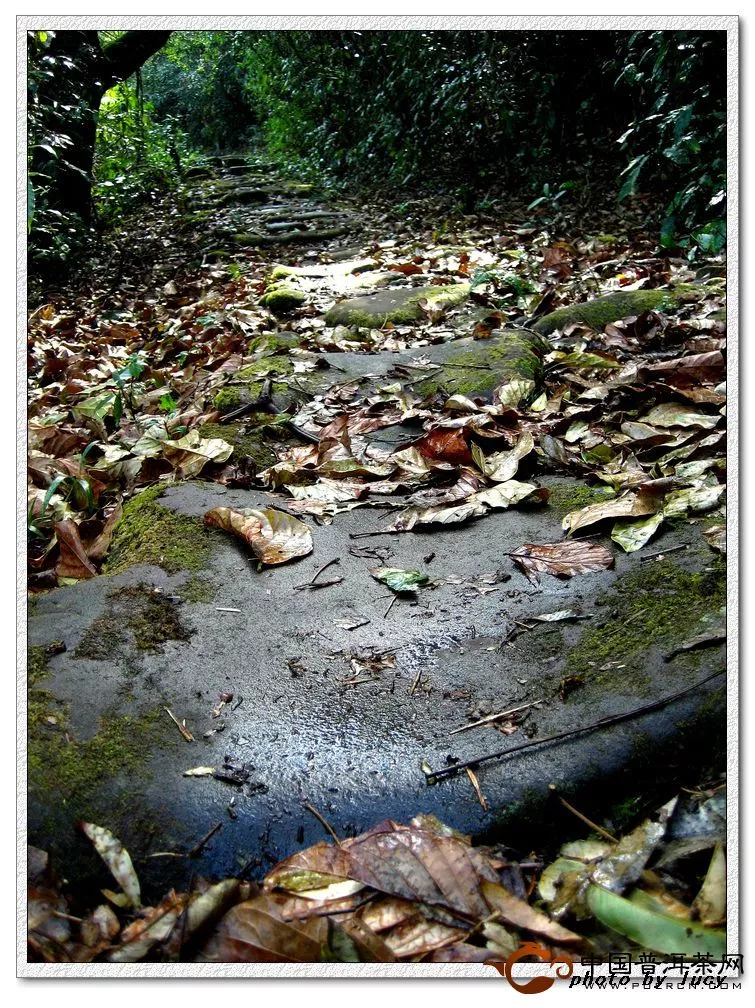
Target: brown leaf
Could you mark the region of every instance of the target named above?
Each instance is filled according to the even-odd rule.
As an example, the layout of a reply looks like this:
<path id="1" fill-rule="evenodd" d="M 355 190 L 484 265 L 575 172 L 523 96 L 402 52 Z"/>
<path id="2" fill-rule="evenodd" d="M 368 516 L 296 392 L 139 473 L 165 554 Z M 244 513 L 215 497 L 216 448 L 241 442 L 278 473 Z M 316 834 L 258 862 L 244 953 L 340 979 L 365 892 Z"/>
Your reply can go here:
<path id="1" fill-rule="evenodd" d="M 474 462 L 462 429 L 435 428 L 411 444 L 418 449 L 422 456 L 432 461 L 440 461 L 462 466 L 471 466 Z"/>
<path id="2" fill-rule="evenodd" d="M 322 843 L 287 859 L 275 868 L 275 872 L 305 869 L 357 880 L 384 893 L 433 905 L 440 905 L 477 919 L 487 915 L 487 907 L 479 892 L 480 877 L 496 880 L 497 876 L 491 864 L 484 854 L 454 837 L 447 837 L 413 827 L 399 825 L 388 819 L 361 836 L 343 841 L 339 848 Z M 274 873 L 268 880 L 274 882 Z"/>
<path id="3" fill-rule="evenodd" d="M 310 529 L 305 523 L 273 508 L 263 510 L 246 509 L 242 511 L 221 507 L 208 511 L 204 517 L 204 524 L 217 527 L 242 539 L 262 563 L 272 565 L 285 563 L 294 558 L 312 553 L 313 545 Z"/>
<path id="4" fill-rule="evenodd" d="M 525 544 L 509 555 L 535 586 L 540 583 L 538 571 L 565 579 L 579 574 L 608 569 L 614 566 L 614 556 L 604 547 L 598 544 L 581 541 L 568 541 L 568 542 L 545 544 Z"/>
<path id="5" fill-rule="evenodd" d="M 60 558 L 56 567 L 56 573 L 58 577 L 81 579 L 87 579 L 96 575 L 97 571 L 89 560 L 80 539 L 77 524 L 71 520 L 65 520 L 55 524 L 54 528 L 60 551 Z"/>
<path id="6" fill-rule="evenodd" d="M 724 375 L 724 359 L 719 350 L 691 355 L 642 366 L 638 370 L 638 377 L 645 380 L 661 378 L 668 384 L 677 388 L 687 388 L 702 382 L 718 383 Z"/>
<path id="7" fill-rule="evenodd" d="M 266 894 L 262 894 L 231 909 L 223 918 L 199 957 L 201 962 L 319 962 L 328 939 L 327 917 L 313 917 L 305 921 L 287 922 L 282 919 L 276 901 Z"/>
<path id="8" fill-rule="evenodd" d="M 582 945 L 585 939 L 570 931 L 520 899 L 496 882 L 482 880 L 481 889 L 491 911 L 497 913 L 503 921 L 519 929 L 528 931 L 561 945 Z"/>

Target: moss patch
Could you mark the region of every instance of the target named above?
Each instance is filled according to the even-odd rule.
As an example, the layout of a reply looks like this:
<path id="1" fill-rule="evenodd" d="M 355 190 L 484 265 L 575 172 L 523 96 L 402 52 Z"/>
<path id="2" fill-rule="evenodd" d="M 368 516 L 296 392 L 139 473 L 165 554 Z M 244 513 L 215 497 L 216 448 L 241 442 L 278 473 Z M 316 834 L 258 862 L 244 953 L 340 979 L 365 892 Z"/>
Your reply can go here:
<path id="1" fill-rule="evenodd" d="M 608 487 L 600 486 L 590 486 L 576 482 L 548 484 L 550 494 L 547 504 L 561 517 L 574 510 L 613 498 L 615 494 L 614 490 Z"/>
<path id="2" fill-rule="evenodd" d="M 300 334 L 284 332 L 271 332 L 263 334 L 252 339 L 248 345 L 248 349 L 249 353 L 256 353 L 262 351 L 266 351 L 286 353 L 291 349 L 298 347 L 303 339 Z"/>
<path id="3" fill-rule="evenodd" d="M 247 466 L 251 463 L 256 472 L 268 467 L 276 462 L 276 455 L 269 442 L 274 439 L 268 434 L 268 428 L 273 426 L 270 415 L 265 414 L 265 421 L 257 425 L 245 423 L 241 424 L 205 424 L 200 430 L 202 437 L 219 437 L 234 445 L 232 459 L 237 463 L 244 462 Z"/>
<path id="4" fill-rule="evenodd" d="M 708 292 L 705 288 L 692 285 L 679 285 L 672 290 L 645 290 L 617 292 L 582 303 L 563 307 L 545 316 L 533 325 L 534 330 L 544 336 L 573 322 L 583 322 L 600 333 L 608 323 L 651 310 L 674 310 L 685 301 L 701 300 Z"/>
<path id="5" fill-rule="evenodd" d="M 655 647 L 677 644 L 709 629 L 712 620 L 719 615 L 726 603 L 726 585 L 725 566 L 718 561 L 709 572 L 691 573 L 665 560 L 656 564 L 646 565 L 618 579 L 609 593 L 596 600 L 595 604 L 608 610 L 608 617 L 602 625 L 585 629 L 578 643 L 568 654 L 564 674 L 584 675 L 587 684 L 605 684 L 619 680 L 641 688 L 644 680 L 643 665 L 649 650 Z M 675 660 L 674 671 L 682 671 L 684 665 Z"/>
<path id="6" fill-rule="evenodd" d="M 126 503 L 121 520 L 117 524 L 104 568 L 106 574 L 118 573 L 138 564 L 152 564 L 162 567 L 168 574 L 183 570 L 200 570 L 206 566 L 210 556 L 210 534 L 199 519 L 182 515 L 160 505 L 158 501 L 164 488 L 158 485 L 143 491 Z"/>
<path id="7" fill-rule="evenodd" d="M 88 818 L 104 806 L 103 782 L 123 773 L 134 774 L 141 772 L 151 750 L 158 742 L 164 747 L 166 734 L 161 722 L 165 716 L 159 707 L 139 715 L 108 713 L 101 718 L 99 731 L 89 740 L 72 739 L 68 719 L 68 705 L 61 703 L 40 685 L 49 674 L 45 647 L 31 647 L 29 651 L 28 736 L 28 782 L 30 795 L 66 808 L 66 816 Z"/>
<path id="8" fill-rule="evenodd" d="M 185 601 L 192 603 L 210 602 L 216 596 L 216 587 L 215 583 L 208 579 L 197 575 L 193 575 L 181 586 L 180 591 L 181 595 Z"/>
<path id="9" fill-rule="evenodd" d="M 267 292 L 260 298 L 260 304 L 276 315 L 285 315 L 306 303 L 307 295 L 303 291 L 287 285 L 283 284 L 267 288 Z"/>
<path id="10" fill-rule="evenodd" d="M 95 620 L 82 638 L 73 657 L 97 660 L 108 660 L 121 651 L 130 639 L 138 649 L 153 652 L 162 651 L 162 645 L 169 640 L 188 640 L 193 633 L 182 623 L 176 603 L 159 591 L 148 585 L 141 584 L 119 588 L 108 595 L 108 606 L 103 616 Z"/>
<path id="11" fill-rule="evenodd" d="M 416 386 L 421 395 L 434 394 L 441 390 L 449 394 L 490 397 L 495 389 L 513 380 L 522 379 L 540 382 L 542 375 L 541 357 L 530 334 L 520 330 L 507 330 L 504 334 L 492 340 L 475 343 L 472 348 L 457 353 L 450 357 L 440 370 Z"/>
<path id="12" fill-rule="evenodd" d="M 389 290 L 370 295 L 345 300 L 331 307 L 325 315 L 325 323 L 330 326 L 342 325 L 360 328 L 380 328 L 387 322 L 402 324 L 420 320 L 425 315 L 419 303 L 423 298 L 447 308 L 462 304 L 468 299 L 470 284 L 455 284 L 453 285 Z"/>

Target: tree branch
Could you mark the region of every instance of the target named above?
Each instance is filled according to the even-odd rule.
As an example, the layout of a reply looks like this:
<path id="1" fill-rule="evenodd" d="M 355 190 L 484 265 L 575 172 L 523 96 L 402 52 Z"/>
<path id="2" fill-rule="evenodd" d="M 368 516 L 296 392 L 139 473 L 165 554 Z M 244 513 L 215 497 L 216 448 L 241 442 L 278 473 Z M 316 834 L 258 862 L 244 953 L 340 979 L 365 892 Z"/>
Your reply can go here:
<path id="1" fill-rule="evenodd" d="M 127 32 L 118 39 L 103 48 L 106 89 L 116 83 L 125 80 L 138 70 L 149 58 L 163 48 L 172 32 L 168 31 L 136 31 Z"/>

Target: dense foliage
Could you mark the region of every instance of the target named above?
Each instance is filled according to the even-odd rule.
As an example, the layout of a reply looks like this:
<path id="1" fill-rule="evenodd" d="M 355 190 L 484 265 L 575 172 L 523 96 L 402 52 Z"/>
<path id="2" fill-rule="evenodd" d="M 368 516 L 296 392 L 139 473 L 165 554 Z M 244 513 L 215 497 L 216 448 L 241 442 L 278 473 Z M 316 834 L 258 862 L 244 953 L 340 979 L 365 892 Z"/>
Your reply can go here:
<path id="1" fill-rule="evenodd" d="M 68 258 L 87 223 L 49 198 L 51 180 L 65 162 L 74 132 L 68 124 L 99 117 L 93 200 L 104 223 L 176 180 L 194 152 L 241 148 L 262 135 L 272 155 L 281 162 L 355 186 L 382 184 L 397 189 L 428 189 L 453 195 L 464 210 L 480 209 L 500 193 L 517 194 L 539 204 L 570 200 L 589 202 L 597 189 L 611 189 L 620 177 L 619 200 L 646 192 L 665 210 L 658 222 L 661 245 L 716 254 L 725 243 L 726 115 L 726 32 L 512 31 L 293 31 L 175 32 L 136 81 L 118 85 L 99 105 L 76 83 L 84 53 L 52 54 L 49 38 L 77 32 L 29 33 L 30 153 L 50 152 L 30 169 L 34 200 L 33 255 L 38 260 Z M 45 83 L 52 80 L 68 97 L 59 101 Z M 126 33 L 99 33 L 103 42 Z"/>

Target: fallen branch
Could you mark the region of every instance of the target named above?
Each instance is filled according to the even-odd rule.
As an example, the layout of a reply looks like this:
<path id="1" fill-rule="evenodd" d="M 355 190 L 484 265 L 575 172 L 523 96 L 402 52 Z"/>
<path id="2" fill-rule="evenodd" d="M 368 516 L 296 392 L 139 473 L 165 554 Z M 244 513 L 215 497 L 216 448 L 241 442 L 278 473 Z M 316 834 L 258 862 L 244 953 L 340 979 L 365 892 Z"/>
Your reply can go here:
<path id="1" fill-rule="evenodd" d="M 697 689 L 704 684 L 725 673 L 726 669 L 720 669 L 695 684 L 659 700 L 624 713 L 606 717 L 588 725 L 548 736 L 506 749 L 486 754 L 475 759 L 455 764 L 437 771 L 425 772 L 427 784 L 431 784 L 469 768 L 474 769 L 483 763 L 498 759 L 503 759 L 516 753 L 530 748 L 599 729 L 608 725 L 630 719 L 659 708 Z"/>

